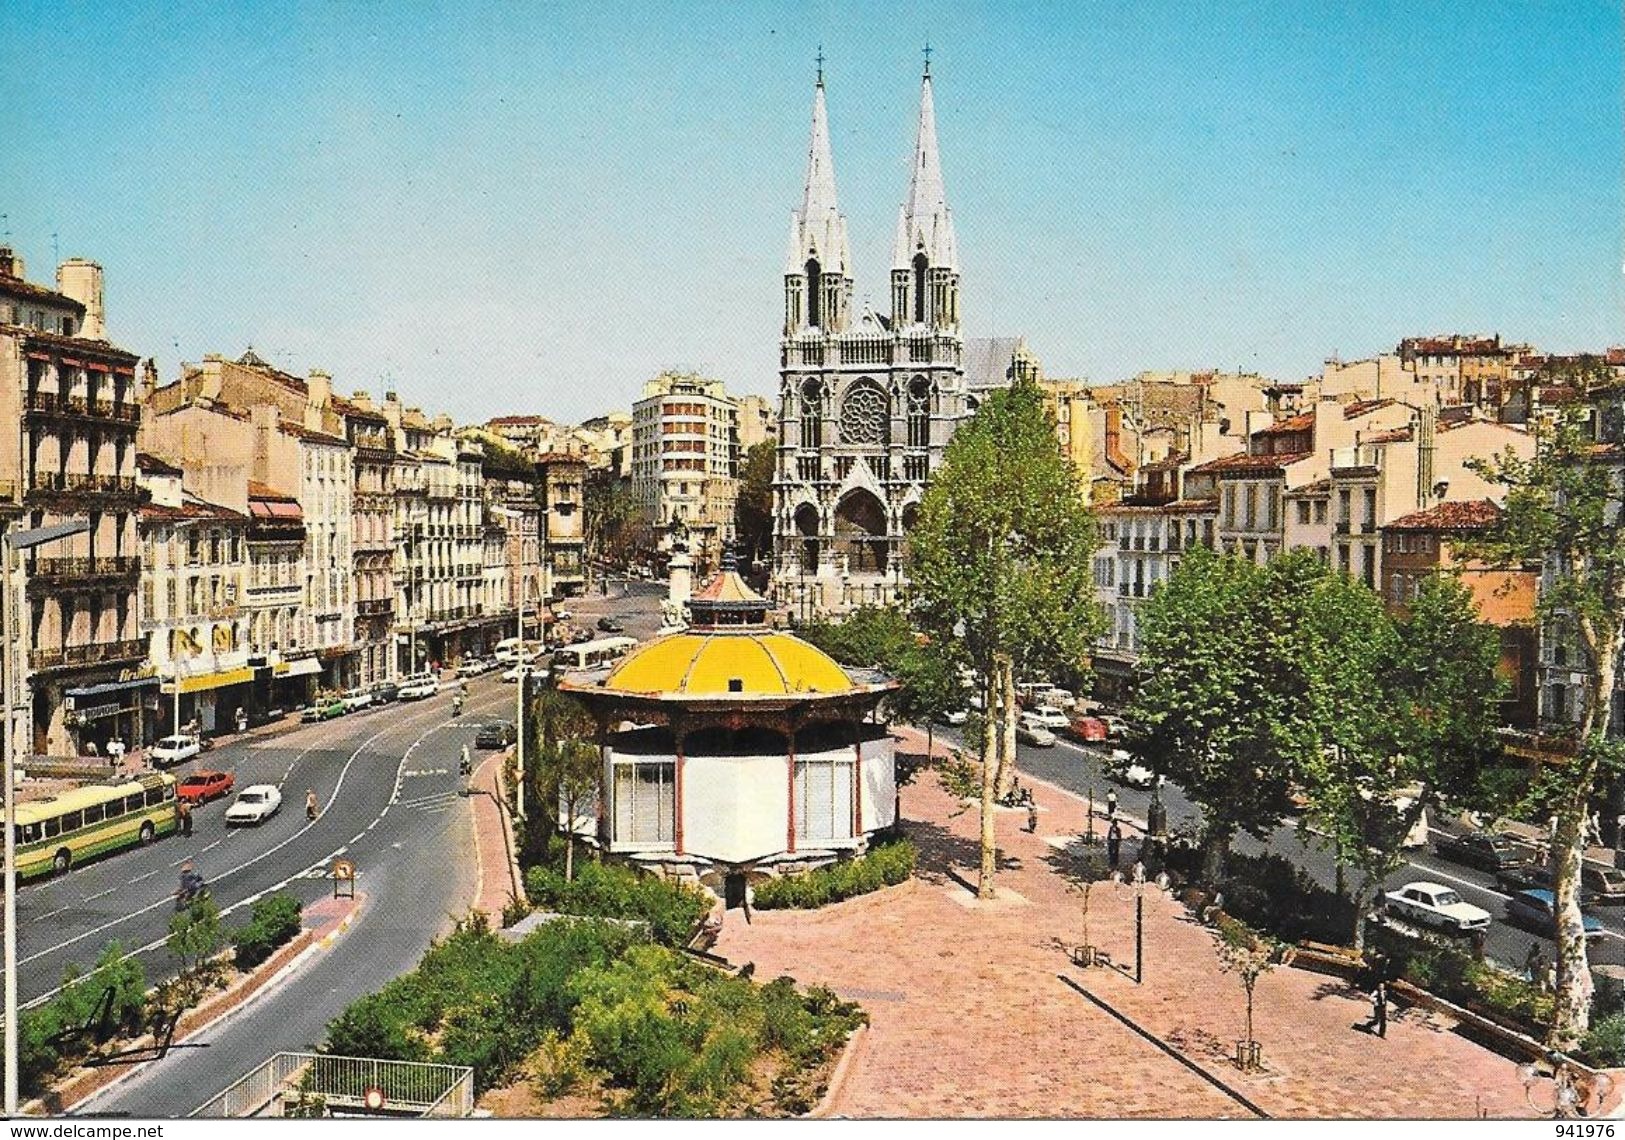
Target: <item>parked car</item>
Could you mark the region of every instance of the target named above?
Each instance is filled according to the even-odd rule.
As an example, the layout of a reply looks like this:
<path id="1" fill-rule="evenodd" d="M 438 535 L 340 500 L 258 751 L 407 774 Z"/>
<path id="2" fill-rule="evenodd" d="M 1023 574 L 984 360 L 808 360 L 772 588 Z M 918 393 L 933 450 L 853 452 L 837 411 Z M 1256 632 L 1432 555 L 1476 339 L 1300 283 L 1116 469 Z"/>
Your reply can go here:
<path id="1" fill-rule="evenodd" d="M 1069 720 L 1062 734 L 1080 742 L 1103 742 L 1108 738 L 1109 732 L 1105 723 L 1101 718 L 1090 716 L 1076 716 Z"/>
<path id="2" fill-rule="evenodd" d="M 193 805 L 199 805 L 221 797 L 229 793 L 234 787 L 234 776 L 228 772 L 209 770 L 201 770 L 189 774 L 179 782 L 176 791 L 177 798 Z"/>
<path id="3" fill-rule="evenodd" d="M 474 742 L 475 748 L 486 749 L 500 749 L 515 743 L 517 736 L 516 726 L 511 722 L 501 721 L 484 725 L 477 732 Z"/>
<path id="4" fill-rule="evenodd" d="M 598 630 L 610 633 L 623 633 L 625 628 L 623 623 L 616 619 L 607 615 L 597 619 L 596 626 Z"/>
<path id="5" fill-rule="evenodd" d="M 951 726 L 960 726 L 965 724 L 968 718 L 968 713 L 965 709 L 943 712 L 938 718 L 941 723 Z"/>
<path id="6" fill-rule="evenodd" d="M 1530 861 L 1510 865 L 1496 872 L 1496 883 L 1504 892 L 1511 894 L 1526 890 L 1539 890 L 1554 891 L 1555 873 L 1550 867 Z M 1582 908 L 1589 908 L 1598 902 L 1597 892 L 1592 887 L 1583 867 L 1580 890 L 1580 901 Z"/>
<path id="7" fill-rule="evenodd" d="M 459 677 L 471 677 L 481 675 L 493 668 L 495 663 L 484 657 L 470 657 L 461 662 L 458 666 L 456 671 Z"/>
<path id="8" fill-rule="evenodd" d="M 1039 724 L 1054 731 L 1066 731 L 1069 727 L 1070 721 L 1067 715 L 1061 708 L 1051 705 L 1041 705 L 1023 714 Z"/>
<path id="9" fill-rule="evenodd" d="M 1103 714 L 1099 718 L 1106 726 L 1109 739 L 1121 739 L 1129 735 L 1131 730 L 1129 723 L 1119 716 L 1108 714 Z"/>
<path id="10" fill-rule="evenodd" d="M 1524 861 L 1528 853 L 1506 836 L 1489 832 L 1469 832 L 1461 835 L 1445 835 L 1435 842 L 1435 853 L 1442 858 L 1496 873 Z"/>
<path id="11" fill-rule="evenodd" d="M 1582 863 L 1581 879 L 1582 889 L 1588 889 L 1593 892 L 1595 903 L 1599 905 L 1618 905 L 1625 904 L 1625 871 L 1589 862 Z"/>
<path id="12" fill-rule="evenodd" d="M 1505 903 L 1505 915 L 1508 922 L 1549 938 L 1555 937 L 1556 929 L 1554 896 L 1551 891 L 1542 889 L 1530 889 L 1516 892 Z M 1600 921 L 1593 916 L 1582 914 L 1584 937 L 1588 940 L 1600 939 L 1604 934 L 1604 929 Z"/>
<path id="13" fill-rule="evenodd" d="M 566 622 L 574 620 L 575 615 L 569 609 L 559 609 L 554 611 L 554 617 L 557 622 Z"/>
<path id="14" fill-rule="evenodd" d="M 202 742 L 198 736 L 190 734 L 166 736 L 158 740 L 149 751 L 149 756 L 153 765 L 157 767 L 173 766 L 198 756 L 202 751 Z"/>
<path id="15" fill-rule="evenodd" d="M 370 689 L 357 688 L 344 693 L 341 699 L 345 712 L 354 712 L 372 706 L 374 702 L 374 695 Z"/>
<path id="16" fill-rule="evenodd" d="M 381 705 L 395 702 L 398 698 L 399 690 L 398 686 L 392 682 L 378 682 L 372 688 L 374 702 Z"/>
<path id="17" fill-rule="evenodd" d="M 1451 933 L 1460 934 L 1487 929 L 1491 921 L 1491 915 L 1483 909 L 1466 902 L 1453 888 L 1427 881 L 1415 881 L 1384 895 L 1385 908 L 1388 913 L 1421 926 L 1428 926 Z"/>
<path id="18" fill-rule="evenodd" d="M 535 675 L 538 671 L 535 666 L 527 662 L 518 664 L 504 672 L 501 676 L 501 681 L 505 683 L 518 683 L 521 678 Z"/>
<path id="19" fill-rule="evenodd" d="M 438 679 L 431 673 L 426 672 L 412 675 L 403 680 L 398 691 L 398 696 L 401 701 L 426 699 L 438 693 L 440 688 Z"/>
<path id="20" fill-rule="evenodd" d="M 1113 751 L 1105 768 L 1105 773 L 1109 779 L 1141 790 L 1151 788 L 1156 778 L 1152 770 L 1136 760 L 1126 751 L 1119 749 Z"/>
<path id="21" fill-rule="evenodd" d="M 282 798 L 279 789 L 272 785 L 262 784 L 248 787 L 239 792 L 234 802 L 226 811 L 225 818 L 227 825 L 259 824 L 275 815 L 280 807 Z"/>
<path id="22" fill-rule="evenodd" d="M 1032 718 L 1032 714 L 1022 714 L 1017 723 L 1016 732 L 1018 741 L 1037 747 L 1053 747 L 1057 743 L 1055 734 L 1040 722 Z"/>
<path id="23" fill-rule="evenodd" d="M 320 696 L 301 713 L 302 722 L 319 722 L 336 718 L 345 714 L 347 707 L 343 699 L 336 695 Z"/>

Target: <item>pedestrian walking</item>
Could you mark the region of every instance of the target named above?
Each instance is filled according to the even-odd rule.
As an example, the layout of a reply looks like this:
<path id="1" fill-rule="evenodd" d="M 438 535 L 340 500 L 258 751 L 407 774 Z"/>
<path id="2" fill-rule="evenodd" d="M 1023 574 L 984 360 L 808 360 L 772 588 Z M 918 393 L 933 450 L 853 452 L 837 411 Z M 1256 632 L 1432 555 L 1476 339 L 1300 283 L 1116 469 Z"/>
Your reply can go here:
<path id="1" fill-rule="evenodd" d="M 1115 820 L 1117 810 L 1118 798 L 1115 789 L 1109 789 L 1106 798 L 1106 802 L 1107 816 L 1108 820 Z"/>
<path id="2" fill-rule="evenodd" d="M 1038 810 L 1035 803 L 1029 798 L 1027 805 L 1027 831 L 1030 833 L 1036 833 L 1038 822 Z"/>
<path id="3" fill-rule="evenodd" d="M 1386 1038 L 1388 993 L 1386 977 L 1379 974 L 1373 984 L 1372 993 L 1372 1016 L 1367 1028 L 1378 1036 Z"/>
<path id="4" fill-rule="evenodd" d="M 1541 945 L 1537 942 L 1532 942 L 1526 955 L 1524 966 L 1526 978 L 1532 983 L 1538 985 L 1543 982 L 1544 974 L 1544 960 Z"/>
<path id="5" fill-rule="evenodd" d="M 307 789 L 305 804 L 307 819 L 313 822 L 317 819 L 319 813 L 317 797 L 312 789 Z"/>
<path id="6" fill-rule="evenodd" d="M 117 737 L 108 742 L 106 749 L 110 762 L 110 767 L 115 770 L 120 768 L 126 752 L 126 747 L 122 740 Z"/>
<path id="7" fill-rule="evenodd" d="M 236 709 L 235 718 L 238 733 L 241 734 L 247 731 L 249 718 L 245 708 L 240 706 Z"/>
<path id="8" fill-rule="evenodd" d="M 1117 871 L 1119 867 L 1121 853 L 1122 835 L 1119 823 L 1113 819 L 1110 825 L 1106 839 L 1108 865 L 1110 870 Z"/>
<path id="9" fill-rule="evenodd" d="M 178 800 L 177 807 L 181 833 L 184 838 L 192 836 L 193 825 L 191 808 L 188 802 L 184 800 Z"/>

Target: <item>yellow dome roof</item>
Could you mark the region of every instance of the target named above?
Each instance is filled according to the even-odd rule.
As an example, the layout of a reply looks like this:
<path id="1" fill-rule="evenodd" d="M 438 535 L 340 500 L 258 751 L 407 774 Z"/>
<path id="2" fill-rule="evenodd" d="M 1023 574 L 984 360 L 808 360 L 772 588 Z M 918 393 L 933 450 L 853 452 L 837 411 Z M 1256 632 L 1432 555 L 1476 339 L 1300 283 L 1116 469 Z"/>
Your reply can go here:
<path id="1" fill-rule="evenodd" d="M 735 632 L 692 631 L 668 635 L 632 652 L 604 678 L 602 690 L 652 694 L 735 697 L 849 693 L 857 688 L 839 664 L 817 647 L 788 634 L 755 630 Z"/>

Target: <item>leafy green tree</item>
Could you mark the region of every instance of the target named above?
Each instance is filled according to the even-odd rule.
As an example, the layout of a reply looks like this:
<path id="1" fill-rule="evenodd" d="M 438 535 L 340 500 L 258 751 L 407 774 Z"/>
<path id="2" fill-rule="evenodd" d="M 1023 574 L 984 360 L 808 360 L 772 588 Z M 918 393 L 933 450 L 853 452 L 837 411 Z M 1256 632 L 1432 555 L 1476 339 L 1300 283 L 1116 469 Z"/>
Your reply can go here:
<path id="1" fill-rule="evenodd" d="M 886 669 L 894 669 L 902 657 L 917 644 L 917 634 L 902 610 L 888 606 L 863 606 L 853 611 L 839 622 L 817 621 L 798 633 L 845 665 Z"/>
<path id="2" fill-rule="evenodd" d="M 1571 648 L 1585 680 L 1577 689 L 1573 753 L 1542 767 L 1531 788 L 1531 798 L 1544 804 L 1555 820 L 1551 853 L 1557 914 L 1557 990 L 1550 1044 L 1563 1049 L 1575 1047 L 1589 1026 L 1592 986 L 1578 894 L 1589 800 L 1603 775 L 1620 770 L 1620 745 L 1608 738 L 1610 703 L 1619 678 L 1622 639 L 1625 635 L 1625 527 L 1620 526 L 1619 446 L 1598 446 L 1597 426 L 1587 402 L 1574 402 L 1531 422 L 1537 445 L 1532 459 L 1507 453 L 1481 464 L 1480 473 L 1507 490 L 1503 513 L 1497 524 L 1467 547 L 1470 554 L 1503 567 L 1545 566 L 1537 611 L 1546 630 Z M 1617 392 L 1600 396 L 1613 381 L 1601 366 L 1590 361 L 1563 380 L 1604 402 L 1617 400 Z"/>
<path id="3" fill-rule="evenodd" d="M 195 1004 L 202 996 L 211 959 L 221 947 L 223 939 L 218 906 L 206 895 L 172 917 L 165 944 L 180 966 L 175 992 L 185 1006 Z"/>
<path id="4" fill-rule="evenodd" d="M 580 816 L 598 792 L 601 778 L 601 756 L 595 742 L 597 724 L 578 700 L 549 686 L 540 690 L 532 707 L 526 742 L 535 750 L 527 763 L 532 801 L 535 805 L 532 829 L 527 836 L 527 855 L 543 858 L 559 833 L 564 834 L 566 877 L 573 878 L 574 830 L 565 823 Z"/>
<path id="5" fill-rule="evenodd" d="M 747 449 L 741 469 L 735 516 L 735 533 L 744 565 L 751 566 L 770 557 L 773 546 L 773 485 L 776 463 L 776 443 L 772 440 L 765 440 Z"/>
<path id="6" fill-rule="evenodd" d="M 1204 876 L 1212 883 L 1222 880 L 1228 849 L 1237 830 L 1262 838 L 1278 827 L 1291 806 L 1290 794 L 1301 733 L 1295 723 L 1304 710 L 1291 707 L 1305 687 L 1293 642 L 1300 624 L 1291 618 L 1296 599 L 1279 592 L 1314 573 L 1295 553 L 1284 555 L 1267 570 L 1237 556 L 1222 556 L 1196 546 L 1141 607 L 1137 616 L 1142 637 L 1141 682 L 1129 715 L 1140 728 L 1135 748 L 1151 769 L 1176 781 L 1203 811 Z"/>
<path id="7" fill-rule="evenodd" d="M 937 718 L 964 706 L 964 693 L 955 667 L 950 656 L 935 645 L 911 645 L 890 667 L 902 686 L 894 703 L 894 710 L 900 719 L 918 726 L 923 724 L 927 733 L 927 758 L 934 752 L 934 730 Z"/>
<path id="8" fill-rule="evenodd" d="M 996 864 L 995 801 L 1015 780 L 1015 678 L 1018 670 L 1074 669 L 1083 661 L 1104 621 L 1096 601 L 1092 567 L 1098 541 L 1093 518 L 1085 506 L 1079 473 L 1057 447 L 1054 420 L 1036 383 L 1025 377 L 991 397 L 970 421 L 959 427 L 924 496 L 910 546 L 911 601 L 915 615 L 936 644 L 957 643 L 982 680 L 986 708 L 996 724 L 982 751 L 981 856 L 978 893 L 991 898 Z"/>
<path id="9" fill-rule="evenodd" d="M 634 495 L 629 481 L 619 478 L 613 469 L 589 470 L 583 489 L 583 535 L 584 557 L 589 565 L 602 561 L 624 565 L 640 552 L 652 549 L 654 539 L 650 512 Z"/>

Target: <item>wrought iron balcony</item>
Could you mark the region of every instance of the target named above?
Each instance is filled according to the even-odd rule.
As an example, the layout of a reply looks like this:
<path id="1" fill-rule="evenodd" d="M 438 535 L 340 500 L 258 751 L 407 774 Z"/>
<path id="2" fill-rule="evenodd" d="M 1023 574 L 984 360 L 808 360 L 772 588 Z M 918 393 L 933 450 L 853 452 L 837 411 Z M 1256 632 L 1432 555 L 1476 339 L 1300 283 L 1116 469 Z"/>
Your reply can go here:
<path id="1" fill-rule="evenodd" d="M 143 639 L 124 639 L 111 641 L 86 643 L 50 648 L 34 648 L 29 656 L 31 670 L 40 671 L 141 659 L 146 655 L 147 641 Z"/>
<path id="2" fill-rule="evenodd" d="M 75 557 L 57 557 L 37 556 L 32 561 L 28 577 L 28 585 L 32 588 L 50 587 L 55 588 L 70 587 L 77 583 L 88 585 L 104 585 L 107 579 L 134 579 L 140 572 L 140 559 L 135 556 Z"/>

